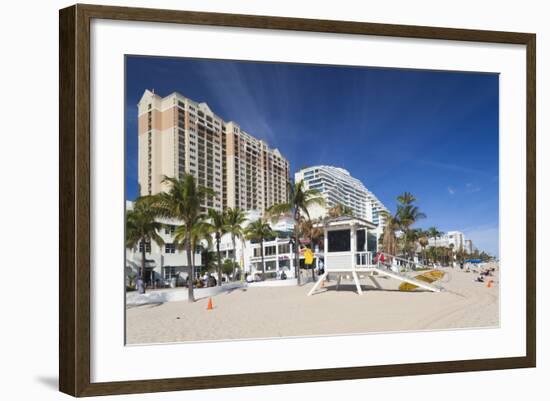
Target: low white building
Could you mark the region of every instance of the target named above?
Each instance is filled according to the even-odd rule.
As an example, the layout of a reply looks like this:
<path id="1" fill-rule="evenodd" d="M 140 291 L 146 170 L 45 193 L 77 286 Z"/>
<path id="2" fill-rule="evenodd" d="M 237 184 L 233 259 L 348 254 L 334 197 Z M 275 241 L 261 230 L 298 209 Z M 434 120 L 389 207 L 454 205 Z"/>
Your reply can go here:
<path id="1" fill-rule="evenodd" d="M 170 280 L 179 276 L 182 280 L 187 277 L 188 267 L 188 260 L 187 253 L 183 250 L 176 249 L 174 241 L 175 222 L 166 220 L 161 222 L 166 225 L 160 230 L 159 234 L 165 243 L 161 246 L 154 242 L 143 244 L 141 242 L 132 249 L 126 249 L 126 279 L 130 276 L 138 276 L 140 272 L 142 261 L 142 251 L 144 245 L 146 249 L 146 259 L 144 275 L 145 282 L 149 285 Z M 200 249 L 196 249 L 194 255 L 194 265 L 199 267 L 202 263 Z M 133 209 L 133 202 L 127 201 L 126 206 L 127 210 Z"/>
<path id="2" fill-rule="evenodd" d="M 130 277 L 138 277 L 141 267 L 143 245 L 146 249 L 146 259 L 144 277 L 145 282 L 149 285 L 160 284 L 167 284 L 174 278 L 179 279 L 181 283 L 188 275 L 188 257 L 186 251 L 177 249 L 174 242 L 174 233 L 178 222 L 166 220 L 161 220 L 164 226 L 158 233 L 165 243 L 161 246 L 154 242 L 145 244 L 140 243 L 131 249 L 126 249 L 126 276 L 128 282 Z M 278 234 L 275 238 L 264 241 L 264 259 L 268 276 L 278 276 L 283 270 L 289 279 L 294 277 L 294 258 L 293 247 L 290 243 L 290 234 L 294 227 L 292 219 L 288 217 L 271 224 L 272 229 Z M 231 235 L 225 234 L 221 239 L 220 247 L 221 259 L 233 259 L 235 253 L 237 262 L 245 273 L 260 274 L 262 270 L 260 244 L 249 241 L 236 239 L 236 247 L 234 251 Z M 201 255 L 201 247 L 197 247 L 193 256 L 196 276 L 200 274 L 202 262 Z M 261 212 L 253 210 L 248 212 L 244 227 L 262 216 Z M 127 201 L 127 210 L 132 210 L 133 202 Z M 216 247 L 215 240 L 213 237 L 211 250 L 215 251 Z M 206 247 L 206 241 L 201 245 Z"/>
<path id="3" fill-rule="evenodd" d="M 276 238 L 269 239 L 263 242 L 264 258 L 268 278 L 278 276 L 284 271 L 286 276 L 289 278 L 295 277 L 293 246 L 290 239 L 294 224 L 290 217 L 280 219 L 277 223 L 270 223 L 271 227 L 277 234 Z M 236 240 L 236 251 L 233 250 L 233 245 L 231 235 L 227 234 L 222 237 L 220 245 L 221 256 L 222 260 L 227 259 L 232 259 L 235 251 L 237 262 L 246 275 L 248 273 L 255 274 L 260 274 L 262 271 L 262 264 L 260 244 L 256 242 Z M 250 222 L 260 218 L 260 211 L 248 211 L 245 226 Z"/>

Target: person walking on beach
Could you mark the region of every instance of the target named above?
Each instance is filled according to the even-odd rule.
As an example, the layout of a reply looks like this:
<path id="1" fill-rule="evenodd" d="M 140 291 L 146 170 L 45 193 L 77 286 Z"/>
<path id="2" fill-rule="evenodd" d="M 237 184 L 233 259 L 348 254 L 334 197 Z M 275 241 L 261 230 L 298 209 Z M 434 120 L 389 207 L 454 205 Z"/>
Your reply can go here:
<path id="1" fill-rule="evenodd" d="M 140 294 L 144 294 L 145 292 L 145 285 L 143 280 L 141 276 L 139 276 L 136 283 L 137 285 L 139 295 Z"/>

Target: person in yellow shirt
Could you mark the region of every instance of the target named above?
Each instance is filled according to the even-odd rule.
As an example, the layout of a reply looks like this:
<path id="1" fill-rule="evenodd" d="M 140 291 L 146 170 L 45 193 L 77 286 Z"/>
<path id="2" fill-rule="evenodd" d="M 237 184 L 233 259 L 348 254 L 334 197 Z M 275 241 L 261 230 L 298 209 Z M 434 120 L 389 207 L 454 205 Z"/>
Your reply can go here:
<path id="1" fill-rule="evenodd" d="M 313 262 L 314 255 L 311 249 L 307 248 L 306 248 L 304 252 L 304 257 L 305 261 L 304 261 L 306 265 L 311 265 Z"/>

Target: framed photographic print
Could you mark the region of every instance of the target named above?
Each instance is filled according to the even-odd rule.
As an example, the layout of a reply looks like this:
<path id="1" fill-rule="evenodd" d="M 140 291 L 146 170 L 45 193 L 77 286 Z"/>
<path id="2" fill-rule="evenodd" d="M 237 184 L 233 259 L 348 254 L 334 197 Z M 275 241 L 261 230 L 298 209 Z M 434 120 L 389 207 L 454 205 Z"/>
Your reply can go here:
<path id="1" fill-rule="evenodd" d="M 134 393 L 534 367 L 536 362 L 535 265 L 535 34 L 86 5 L 75 5 L 60 11 L 60 391 L 76 396 Z"/>

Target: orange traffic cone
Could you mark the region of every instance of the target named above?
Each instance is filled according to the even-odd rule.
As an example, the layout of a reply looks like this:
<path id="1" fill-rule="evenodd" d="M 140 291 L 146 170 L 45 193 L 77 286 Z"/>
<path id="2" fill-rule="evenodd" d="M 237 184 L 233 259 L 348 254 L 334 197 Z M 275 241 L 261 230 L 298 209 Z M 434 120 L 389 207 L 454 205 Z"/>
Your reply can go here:
<path id="1" fill-rule="evenodd" d="M 213 306 L 212 299 L 210 296 L 208 303 L 207 310 L 213 310 Z"/>
<path id="2" fill-rule="evenodd" d="M 493 283 L 493 280 L 489 280 L 487 286 L 487 288 L 491 288 Z"/>

